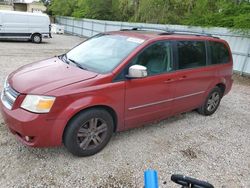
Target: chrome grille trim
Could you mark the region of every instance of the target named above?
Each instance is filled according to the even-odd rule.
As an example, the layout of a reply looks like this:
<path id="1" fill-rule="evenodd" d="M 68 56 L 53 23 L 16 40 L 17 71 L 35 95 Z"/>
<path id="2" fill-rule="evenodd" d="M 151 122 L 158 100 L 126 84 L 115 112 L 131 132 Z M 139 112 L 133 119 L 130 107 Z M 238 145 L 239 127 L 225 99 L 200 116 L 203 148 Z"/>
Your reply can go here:
<path id="1" fill-rule="evenodd" d="M 20 93 L 16 91 L 8 84 L 6 84 L 6 85 L 3 89 L 2 93 L 1 94 L 1 100 L 4 105 L 7 109 L 12 110 L 12 108 L 17 98 L 20 94 Z"/>
<path id="2" fill-rule="evenodd" d="M 6 98 L 8 98 L 10 102 L 11 100 L 12 104 L 14 102 L 16 98 L 9 93 L 11 92 L 5 92 Z"/>

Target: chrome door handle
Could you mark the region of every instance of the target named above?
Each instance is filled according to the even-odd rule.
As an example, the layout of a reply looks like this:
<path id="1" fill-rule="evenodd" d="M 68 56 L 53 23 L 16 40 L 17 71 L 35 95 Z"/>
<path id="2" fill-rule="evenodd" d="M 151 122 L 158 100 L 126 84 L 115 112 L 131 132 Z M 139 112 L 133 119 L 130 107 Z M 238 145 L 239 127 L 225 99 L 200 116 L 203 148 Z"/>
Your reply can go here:
<path id="1" fill-rule="evenodd" d="M 171 78 L 169 80 L 168 78 L 165 82 L 164 80 L 164 83 L 170 83 L 175 81 L 175 80 Z"/>
<path id="2" fill-rule="evenodd" d="M 187 76 L 185 75 L 181 77 L 180 76 L 179 80 L 183 80 L 187 78 Z"/>

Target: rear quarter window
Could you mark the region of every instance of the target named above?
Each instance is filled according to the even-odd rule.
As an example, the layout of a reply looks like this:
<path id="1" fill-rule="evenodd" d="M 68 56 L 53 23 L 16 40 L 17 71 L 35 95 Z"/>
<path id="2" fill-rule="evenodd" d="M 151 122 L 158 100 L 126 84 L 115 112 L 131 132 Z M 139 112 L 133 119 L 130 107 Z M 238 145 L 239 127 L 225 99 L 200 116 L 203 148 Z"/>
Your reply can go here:
<path id="1" fill-rule="evenodd" d="M 206 66 L 206 51 L 205 42 L 203 41 L 177 41 L 177 45 L 179 64 L 179 69 L 186 69 L 199 67 Z"/>
<path id="2" fill-rule="evenodd" d="M 211 53 L 211 64 L 221 64 L 228 63 L 230 59 L 230 57 L 228 49 L 223 43 L 215 42 L 211 42 L 210 40 L 209 44 Z"/>

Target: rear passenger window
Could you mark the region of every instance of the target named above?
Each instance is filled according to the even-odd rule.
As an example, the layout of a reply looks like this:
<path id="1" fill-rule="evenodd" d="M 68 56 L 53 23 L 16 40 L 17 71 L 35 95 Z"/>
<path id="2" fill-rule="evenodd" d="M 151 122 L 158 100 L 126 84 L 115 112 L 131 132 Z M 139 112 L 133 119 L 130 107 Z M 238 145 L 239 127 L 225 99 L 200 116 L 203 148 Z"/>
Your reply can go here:
<path id="1" fill-rule="evenodd" d="M 209 42 L 209 44 L 211 51 L 211 64 L 221 64 L 229 62 L 229 52 L 227 48 L 223 43 L 213 42 Z"/>
<path id="2" fill-rule="evenodd" d="M 201 41 L 177 41 L 178 54 L 179 64 L 179 69 L 185 69 L 198 67 L 205 66 L 206 64 L 206 51 L 205 42 Z"/>

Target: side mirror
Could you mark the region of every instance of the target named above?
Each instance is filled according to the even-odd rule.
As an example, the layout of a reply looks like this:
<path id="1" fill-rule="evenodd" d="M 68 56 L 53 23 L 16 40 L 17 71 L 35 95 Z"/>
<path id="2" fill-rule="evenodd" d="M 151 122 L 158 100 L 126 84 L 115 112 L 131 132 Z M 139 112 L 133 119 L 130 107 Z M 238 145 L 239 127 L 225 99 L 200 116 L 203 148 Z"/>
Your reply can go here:
<path id="1" fill-rule="evenodd" d="M 134 65 L 129 68 L 127 78 L 142 78 L 147 77 L 147 68 L 145 66 L 139 65 Z"/>

